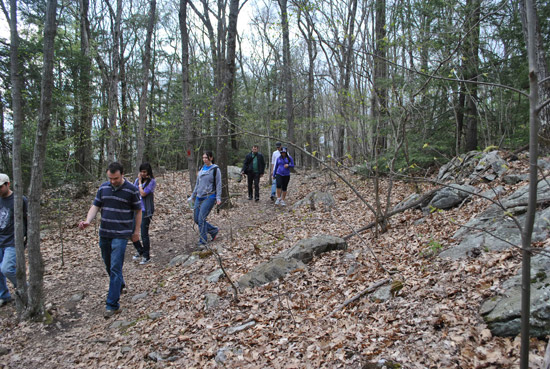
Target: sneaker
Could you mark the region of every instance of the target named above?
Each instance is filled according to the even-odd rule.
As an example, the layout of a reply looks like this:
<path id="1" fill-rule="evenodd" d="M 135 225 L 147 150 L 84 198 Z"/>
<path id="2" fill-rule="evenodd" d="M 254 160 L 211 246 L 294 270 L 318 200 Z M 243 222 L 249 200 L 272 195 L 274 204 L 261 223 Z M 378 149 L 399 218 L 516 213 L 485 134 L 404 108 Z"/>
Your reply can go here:
<path id="1" fill-rule="evenodd" d="M 216 239 L 219 232 L 219 228 L 216 228 L 216 231 L 211 233 L 212 241 L 212 242 L 216 240 L 214 239 Z"/>
<path id="2" fill-rule="evenodd" d="M 116 314 L 118 314 L 123 310 L 120 308 L 116 310 L 106 309 L 103 314 L 104 318 L 107 319 L 115 315 Z"/>
<path id="3" fill-rule="evenodd" d="M 255 201 L 258 202 L 259 200 L 259 198 L 256 198 Z"/>
<path id="4" fill-rule="evenodd" d="M 139 264 L 141 265 L 145 265 L 150 263 L 151 259 L 149 258 L 147 258 L 143 257 Z"/>
<path id="5" fill-rule="evenodd" d="M 0 299 L 0 306 L 3 306 L 8 304 L 12 302 L 14 300 L 11 298 L 7 299 Z"/>
<path id="6" fill-rule="evenodd" d="M 138 253 L 136 253 L 136 254 L 132 256 L 132 259 L 135 261 L 137 261 L 141 259 L 143 257 Z"/>
<path id="7" fill-rule="evenodd" d="M 282 206 L 286 206 L 286 202 L 285 204 L 284 200 L 280 200 L 279 205 Z"/>
<path id="8" fill-rule="evenodd" d="M 248 200 L 253 200 L 253 198 L 254 197 L 250 196 L 249 195 Z"/>
<path id="9" fill-rule="evenodd" d="M 119 293 L 124 294 L 127 292 L 126 286 L 127 285 L 123 284 L 121 286 L 121 292 Z"/>
<path id="10" fill-rule="evenodd" d="M 279 205 L 281 201 L 280 197 L 279 199 L 278 197 L 275 202 L 275 205 Z"/>
<path id="11" fill-rule="evenodd" d="M 275 201 L 275 196 L 270 196 L 270 198 L 272 202 Z"/>

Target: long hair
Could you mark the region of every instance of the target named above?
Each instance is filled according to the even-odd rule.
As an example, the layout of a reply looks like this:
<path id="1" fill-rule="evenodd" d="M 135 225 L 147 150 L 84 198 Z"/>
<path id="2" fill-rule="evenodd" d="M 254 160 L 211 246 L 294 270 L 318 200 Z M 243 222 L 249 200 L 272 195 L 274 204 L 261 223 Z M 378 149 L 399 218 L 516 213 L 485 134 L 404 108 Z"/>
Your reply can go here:
<path id="1" fill-rule="evenodd" d="M 139 171 L 141 171 L 146 170 L 148 175 L 150 178 L 154 178 L 154 177 L 151 165 L 147 162 L 140 164 Z"/>

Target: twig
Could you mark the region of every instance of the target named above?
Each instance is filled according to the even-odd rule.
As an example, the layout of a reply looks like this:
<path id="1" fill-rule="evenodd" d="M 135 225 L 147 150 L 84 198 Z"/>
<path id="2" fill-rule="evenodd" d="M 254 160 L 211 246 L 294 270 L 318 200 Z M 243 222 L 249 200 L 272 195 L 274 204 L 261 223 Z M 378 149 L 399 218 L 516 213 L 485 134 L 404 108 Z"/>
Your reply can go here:
<path id="1" fill-rule="evenodd" d="M 364 296 L 366 294 L 371 292 L 375 290 L 379 287 L 387 283 L 392 280 L 389 278 L 387 278 L 382 280 L 375 283 L 346 301 L 343 303 L 339 305 L 329 314 L 324 318 L 328 318 L 330 317 L 338 311 Z"/>

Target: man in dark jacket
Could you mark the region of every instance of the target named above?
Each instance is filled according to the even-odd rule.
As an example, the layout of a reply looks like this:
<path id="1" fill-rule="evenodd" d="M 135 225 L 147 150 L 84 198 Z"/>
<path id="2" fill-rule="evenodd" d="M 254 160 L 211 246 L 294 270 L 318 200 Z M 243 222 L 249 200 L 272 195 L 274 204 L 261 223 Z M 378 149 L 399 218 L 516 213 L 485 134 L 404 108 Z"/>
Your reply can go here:
<path id="1" fill-rule="evenodd" d="M 255 201 L 259 201 L 259 183 L 260 177 L 262 177 L 265 171 L 265 162 L 264 158 L 262 154 L 258 152 L 258 145 L 254 145 L 251 152 L 246 155 L 241 172 L 241 174 L 246 174 L 248 179 L 248 199 L 251 200 L 253 199 L 253 191 L 252 186 L 254 183 L 254 197 Z"/>

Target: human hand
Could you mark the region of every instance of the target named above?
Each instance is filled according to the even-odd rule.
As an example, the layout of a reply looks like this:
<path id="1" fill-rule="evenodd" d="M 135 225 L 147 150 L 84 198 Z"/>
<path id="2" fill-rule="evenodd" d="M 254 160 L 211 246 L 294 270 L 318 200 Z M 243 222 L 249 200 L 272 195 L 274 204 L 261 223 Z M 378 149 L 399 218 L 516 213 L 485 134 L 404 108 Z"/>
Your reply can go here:
<path id="1" fill-rule="evenodd" d="M 140 237 L 141 236 L 137 233 L 133 233 L 131 238 L 132 242 L 136 242 L 139 241 Z"/>
<path id="2" fill-rule="evenodd" d="M 290 166 L 288 164 L 284 164 L 284 168 L 288 168 Z"/>
<path id="3" fill-rule="evenodd" d="M 82 221 L 78 224 L 78 228 L 82 230 L 83 229 L 84 229 L 90 225 L 90 222 L 86 221 Z"/>
<path id="4" fill-rule="evenodd" d="M 218 205 L 222 204 L 221 203 L 221 200 L 217 200 L 216 203 Z"/>

